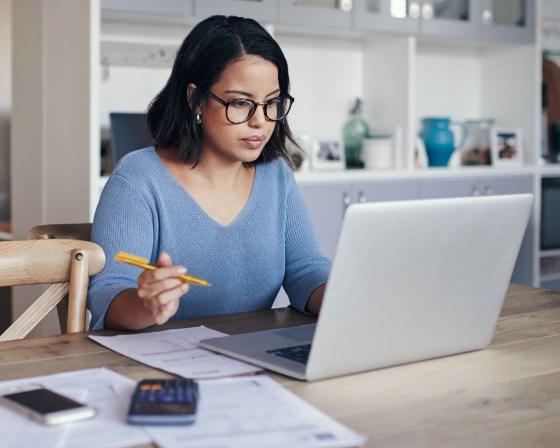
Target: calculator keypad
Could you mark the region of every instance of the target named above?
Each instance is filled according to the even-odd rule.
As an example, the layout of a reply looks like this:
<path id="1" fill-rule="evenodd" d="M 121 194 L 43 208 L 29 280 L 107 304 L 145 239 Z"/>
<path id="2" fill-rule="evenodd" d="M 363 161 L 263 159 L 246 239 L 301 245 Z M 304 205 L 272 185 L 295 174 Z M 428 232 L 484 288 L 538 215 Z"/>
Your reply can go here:
<path id="1" fill-rule="evenodd" d="M 187 379 L 172 379 L 168 380 L 144 380 L 138 384 L 133 400 L 132 412 L 147 414 L 160 414 L 193 413 L 192 408 L 196 401 L 196 397 L 197 389 L 194 381 Z"/>

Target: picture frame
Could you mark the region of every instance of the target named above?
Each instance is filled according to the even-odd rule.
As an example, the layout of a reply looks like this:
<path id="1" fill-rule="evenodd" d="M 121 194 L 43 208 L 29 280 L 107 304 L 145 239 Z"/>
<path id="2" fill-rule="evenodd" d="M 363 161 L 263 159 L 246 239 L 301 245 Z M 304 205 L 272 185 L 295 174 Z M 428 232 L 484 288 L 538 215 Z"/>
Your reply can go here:
<path id="1" fill-rule="evenodd" d="M 517 128 L 493 127 L 490 132 L 491 142 L 491 163 L 496 167 L 515 167 L 523 165 L 523 155 L 522 134 L 521 129 Z"/>
<path id="2" fill-rule="evenodd" d="M 319 171 L 328 170 L 343 170 L 345 167 L 344 143 L 340 137 L 321 137 L 313 140 L 311 146 L 310 163 L 311 161 L 311 169 Z"/>

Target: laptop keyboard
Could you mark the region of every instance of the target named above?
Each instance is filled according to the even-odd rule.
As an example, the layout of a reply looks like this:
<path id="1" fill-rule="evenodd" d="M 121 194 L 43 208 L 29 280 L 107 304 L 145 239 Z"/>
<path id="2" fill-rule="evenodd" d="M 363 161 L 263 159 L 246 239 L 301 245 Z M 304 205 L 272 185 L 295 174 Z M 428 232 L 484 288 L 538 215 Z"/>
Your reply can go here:
<path id="1" fill-rule="evenodd" d="M 305 344 L 301 345 L 271 350 L 267 350 L 267 353 L 273 354 L 277 356 L 292 360 L 303 364 L 307 364 L 311 347 L 311 344 Z"/>

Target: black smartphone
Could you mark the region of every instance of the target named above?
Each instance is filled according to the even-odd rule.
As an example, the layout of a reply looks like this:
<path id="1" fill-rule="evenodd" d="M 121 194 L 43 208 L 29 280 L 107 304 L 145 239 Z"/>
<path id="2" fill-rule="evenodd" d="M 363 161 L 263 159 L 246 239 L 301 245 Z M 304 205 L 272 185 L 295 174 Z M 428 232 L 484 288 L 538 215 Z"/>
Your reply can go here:
<path id="1" fill-rule="evenodd" d="M 54 425 L 93 417 L 96 413 L 96 409 L 90 406 L 83 404 L 45 388 L 38 387 L 36 388 L 10 393 L 0 396 L 0 402 L 10 408 L 16 411 L 24 414 L 46 425 Z"/>

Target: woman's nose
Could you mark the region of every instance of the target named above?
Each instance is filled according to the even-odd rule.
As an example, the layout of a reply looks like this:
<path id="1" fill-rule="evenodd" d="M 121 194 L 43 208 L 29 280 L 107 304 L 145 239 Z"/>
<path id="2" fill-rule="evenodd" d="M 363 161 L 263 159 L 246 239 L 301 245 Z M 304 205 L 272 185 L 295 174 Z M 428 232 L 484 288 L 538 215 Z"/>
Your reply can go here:
<path id="1" fill-rule="evenodd" d="M 248 124 L 252 127 L 258 128 L 262 127 L 265 123 L 266 121 L 266 117 L 264 111 L 264 106 L 262 105 L 258 105 L 253 115 L 250 119 Z"/>

